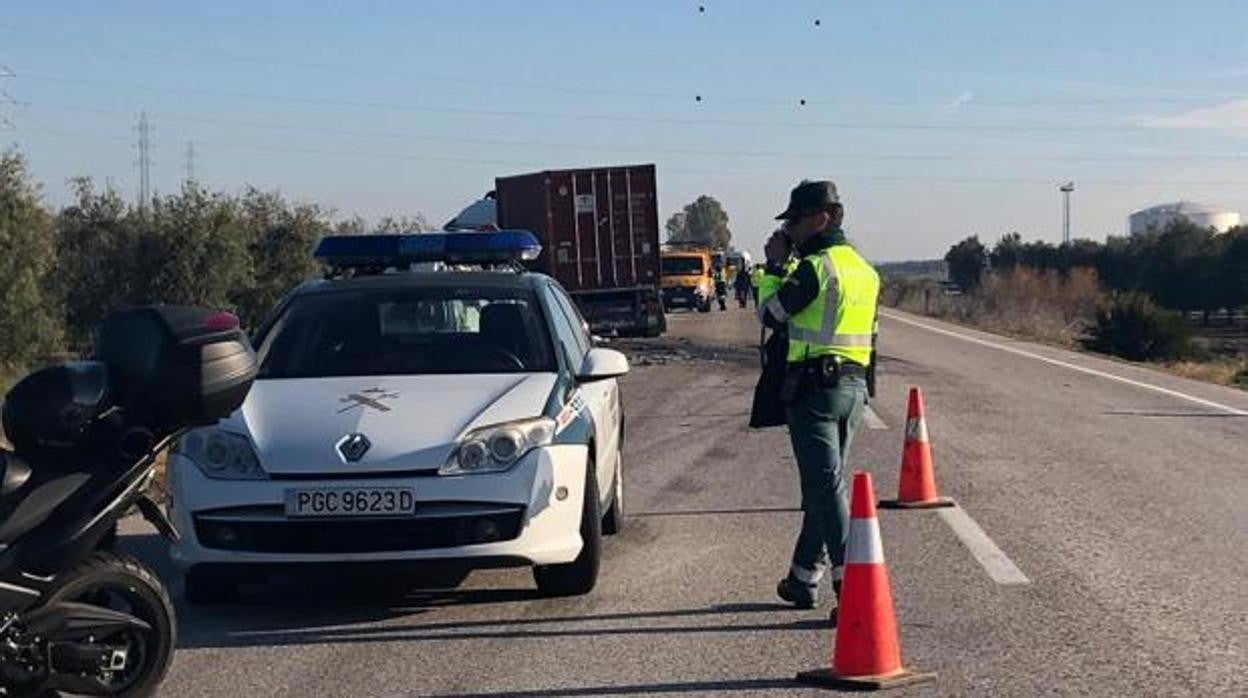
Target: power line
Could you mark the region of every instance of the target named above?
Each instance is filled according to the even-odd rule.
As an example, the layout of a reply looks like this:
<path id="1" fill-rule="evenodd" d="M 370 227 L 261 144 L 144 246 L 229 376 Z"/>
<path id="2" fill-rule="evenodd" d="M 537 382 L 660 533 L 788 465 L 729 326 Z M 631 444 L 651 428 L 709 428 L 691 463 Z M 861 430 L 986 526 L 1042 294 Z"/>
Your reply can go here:
<path id="1" fill-rule="evenodd" d="M 824 129 L 870 131 L 959 132 L 979 133 L 984 132 L 1120 133 L 1125 131 L 1151 133 L 1159 131 L 1154 127 L 1126 124 L 1083 126 L 1043 124 L 937 124 L 822 121 L 796 121 L 733 119 L 633 114 L 576 113 L 438 106 L 274 94 L 94 80 L 45 75 L 28 75 L 29 79 L 60 83 L 131 89 L 162 93 L 231 98 L 294 104 L 313 104 L 360 109 L 483 116 L 505 118 L 525 118 L 622 123 L 646 123 L 695 126 L 766 127 L 802 129 Z"/>
<path id="2" fill-rule="evenodd" d="M 649 146 L 637 144 L 603 145 L 550 141 L 480 138 L 399 131 L 387 131 L 308 126 L 285 123 L 251 121 L 214 116 L 167 113 L 153 114 L 166 121 L 205 124 L 273 131 L 424 141 L 439 143 L 499 146 L 516 146 L 591 152 L 633 152 L 653 154 L 726 156 L 745 158 L 788 158 L 792 159 L 914 161 L 1000 161 L 1004 156 L 998 153 L 920 153 L 836 152 L 714 149 Z M 1021 156 L 1030 161 L 1107 163 L 1215 161 L 1235 162 L 1248 160 L 1248 153 L 1171 153 L 1115 156 L 1089 155 L 1054 155 L 1044 154 Z M 128 116 L 129 112 L 84 106 L 41 103 L 35 107 L 108 115 Z"/>
<path id="3" fill-rule="evenodd" d="M 408 154 L 387 151 L 331 150 L 315 148 L 296 148 L 276 146 L 240 146 L 252 151 L 415 161 L 445 162 L 512 166 L 534 169 L 553 169 L 549 162 L 446 157 Z M 1058 180 L 1053 179 L 1018 177 L 980 177 L 881 175 L 844 171 L 838 173 L 838 177 L 871 181 L 902 181 L 963 184 L 1022 184 L 1050 186 Z M 1216 186 L 1239 187 L 1248 186 L 1248 180 L 1182 181 L 1138 180 L 1110 178 L 1082 180 L 1109 186 L 1150 186 L 1157 185 L 1180 186 Z M 704 175 L 715 175 L 719 174 L 753 176 L 762 175 L 792 175 L 792 168 L 739 170 L 686 168 L 664 166 L 662 172 Z"/>
<path id="4" fill-rule="evenodd" d="M 825 101 L 810 97 L 762 95 L 719 95 L 702 88 L 681 89 L 673 86 L 650 90 L 580 85 L 557 82 L 514 81 L 403 70 L 368 68 L 369 76 L 381 75 L 407 80 L 532 91 L 655 99 L 671 99 L 686 103 L 693 102 L 817 107 L 828 105 L 850 105 L 862 107 L 898 107 L 931 108 L 933 104 L 916 100 L 843 97 Z M 97 35 L 66 35 L 63 31 L 60 36 L 43 33 L 43 40 L 77 47 L 88 41 L 95 52 L 102 48 L 120 56 L 123 61 L 142 64 L 167 66 L 170 58 L 184 58 L 197 55 L 211 61 L 271 67 L 282 66 L 317 73 L 335 72 L 345 75 L 359 75 L 366 71 L 341 64 L 300 61 L 268 56 L 250 55 L 217 50 L 172 51 L 151 46 L 99 44 Z M 1197 104 L 1239 98 L 1241 94 L 1228 92 L 1180 95 L 1164 95 L 1154 88 L 1148 95 L 1134 96 L 1021 99 L 997 99 L 978 97 L 962 106 L 966 108 L 1031 107 L 1041 106 L 1090 107 L 1129 103 L 1180 104 Z M 165 57 L 159 60 L 134 57 L 133 50 Z M 22 28 L 23 34 L 31 34 L 30 29 Z"/>
<path id="5" fill-rule="evenodd" d="M 513 167 L 531 169 L 549 169 L 559 167 L 548 160 L 514 160 L 487 158 L 451 157 L 422 154 L 418 155 L 392 151 L 369 151 L 354 149 L 332 149 L 240 144 L 226 143 L 218 148 L 244 150 L 249 153 L 262 152 L 421 162 L 441 162 Z M 838 170 L 838 177 L 871 181 L 923 182 L 939 184 L 982 184 L 991 185 L 1010 184 L 1050 186 L 1059 183 L 1059 179 L 1034 177 L 986 177 L 930 176 L 876 174 Z M 1248 180 L 1161 180 L 1102 178 L 1080 178 L 1083 182 L 1108 186 L 1167 186 L 1248 187 Z M 792 175 L 793 167 L 763 169 L 693 168 L 674 166 L 663 166 L 663 172 L 682 174 L 744 176 L 773 175 Z M 45 129 L 24 129 L 25 132 L 42 133 L 64 137 L 99 139 L 100 135 Z"/>

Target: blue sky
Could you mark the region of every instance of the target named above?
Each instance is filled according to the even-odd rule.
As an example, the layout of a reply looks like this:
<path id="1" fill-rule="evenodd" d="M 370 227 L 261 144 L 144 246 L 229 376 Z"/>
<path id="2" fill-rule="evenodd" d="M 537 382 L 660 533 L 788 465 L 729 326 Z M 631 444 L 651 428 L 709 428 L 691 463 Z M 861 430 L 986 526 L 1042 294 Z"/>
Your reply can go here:
<path id="1" fill-rule="evenodd" d="M 26 152 L 51 204 L 67 200 L 67 178 L 87 174 L 132 196 L 138 184 L 135 123 L 145 109 L 153 128 L 155 188 L 171 192 L 184 176 L 187 144 L 194 142 L 196 178 L 212 187 L 233 191 L 249 184 L 332 206 L 343 216 L 423 213 L 438 223 L 491 187 L 494 176 L 547 168 L 649 162 L 659 165 L 661 218 L 704 192 L 717 196 L 728 210 L 735 240 L 757 253 L 793 183 L 803 178 L 833 178 L 842 190 L 851 238 L 874 260 L 940 257 L 950 244 L 973 232 L 990 241 L 1011 230 L 1056 241 L 1061 234 L 1060 182 L 1075 181 L 1073 232 L 1094 239 L 1123 232 L 1129 211 L 1164 200 L 1189 199 L 1248 211 L 1248 2 L 877 2 L 871 3 L 633 0 L 626 2 L 487 1 L 184 3 L 17 0 L 0 13 L 0 63 L 13 73 L 0 79 L 0 115 L 13 125 L 0 138 Z"/>

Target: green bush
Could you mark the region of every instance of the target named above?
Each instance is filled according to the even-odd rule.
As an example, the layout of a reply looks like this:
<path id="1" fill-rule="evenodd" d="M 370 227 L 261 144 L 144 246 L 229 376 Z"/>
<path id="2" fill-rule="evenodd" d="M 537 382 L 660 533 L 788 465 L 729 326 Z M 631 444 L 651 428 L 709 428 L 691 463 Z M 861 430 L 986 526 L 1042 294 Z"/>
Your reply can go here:
<path id="1" fill-rule="evenodd" d="M 1084 344 L 1090 349 L 1134 360 L 1168 360 L 1184 358 L 1192 353 L 1193 348 L 1189 332 L 1178 314 L 1164 310 L 1142 293 L 1131 292 L 1116 295 L 1109 303 L 1097 310 L 1095 324 Z"/>
<path id="2" fill-rule="evenodd" d="M 34 183 L 24 158 L 15 152 L 3 150 L 0 154 L 0 364 L 19 366 L 28 364 L 59 348 L 62 340 L 61 314 L 53 283 L 57 262 L 54 221 L 41 202 L 39 187 Z"/>

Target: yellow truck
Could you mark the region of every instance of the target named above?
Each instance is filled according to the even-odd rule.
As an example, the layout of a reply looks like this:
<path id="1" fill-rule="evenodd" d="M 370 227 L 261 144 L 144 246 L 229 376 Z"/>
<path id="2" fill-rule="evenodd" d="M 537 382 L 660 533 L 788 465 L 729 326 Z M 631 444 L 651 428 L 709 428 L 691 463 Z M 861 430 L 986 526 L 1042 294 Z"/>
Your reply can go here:
<path id="1" fill-rule="evenodd" d="M 701 312 L 709 312 L 715 295 L 714 283 L 712 276 L 712 256 L 710 250 L 694 248 L 670 248 L 662 250 L 661 259 L 661 289 L 664 307 L 666 311 L 679 307 L 695 308 Z"/>

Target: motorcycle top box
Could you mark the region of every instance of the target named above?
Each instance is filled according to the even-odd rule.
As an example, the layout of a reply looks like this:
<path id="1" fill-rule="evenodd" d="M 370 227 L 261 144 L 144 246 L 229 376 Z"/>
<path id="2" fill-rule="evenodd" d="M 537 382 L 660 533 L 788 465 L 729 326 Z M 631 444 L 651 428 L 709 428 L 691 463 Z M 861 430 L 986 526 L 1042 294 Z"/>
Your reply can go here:
<path id="1" fill-rule="evenodd" d="M 257 359 L 246 336 L 234 315 L 194 307 L 156 306 L 116 312 L 106 318 L 97 333 L 95 358 L 107 364 L 113 373 L 118 403 L 132 414 L 139 413 L 149 417 L 157 424 L 187 426 L 211 424 L 226 417 L 241 406 L 256 375 Z"/>

